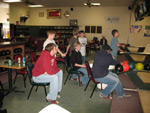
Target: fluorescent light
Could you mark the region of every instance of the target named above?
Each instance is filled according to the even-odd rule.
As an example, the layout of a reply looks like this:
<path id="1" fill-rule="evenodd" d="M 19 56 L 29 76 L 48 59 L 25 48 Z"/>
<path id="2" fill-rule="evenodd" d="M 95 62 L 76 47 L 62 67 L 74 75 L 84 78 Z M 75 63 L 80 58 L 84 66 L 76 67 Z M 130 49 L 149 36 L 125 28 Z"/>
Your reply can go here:
<path id="1" fill-rule="evenodd" d="M 84 5 L 87 5 L 85 6 L 89 5 L 100 6 L 102 4 L 98 3 L 84 3 Z"/>
<path id="2" fill-rule="evenodd" d="M 84 3 L 84 5 L 87 5 L 87 3 Z"/>
<path id="3" fill-rule="evenodd" d="M 43 5 L 28 5 L 28 7 L 43 7 Z"/>
<path id="4" fill-rule="evenodd" d="M 100 6 L 100 3 L 91 3 L 91 5 L 95 5 Z"/>
<path id="5" fill-rule="evenodd" d="M 10 2 L 8 3 L 13 2 L 22 2 L 22 0 L 3 0 L 3 2 Z"/>

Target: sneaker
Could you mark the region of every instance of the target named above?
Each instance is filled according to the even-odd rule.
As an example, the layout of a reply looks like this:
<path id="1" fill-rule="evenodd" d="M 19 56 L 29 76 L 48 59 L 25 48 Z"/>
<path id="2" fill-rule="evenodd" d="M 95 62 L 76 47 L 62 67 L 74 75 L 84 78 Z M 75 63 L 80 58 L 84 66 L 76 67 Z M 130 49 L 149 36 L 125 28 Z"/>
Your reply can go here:
<path id="1" fill-rule="evenodd" d="M 72 79 L 70 80 L 78 81 L 78 79 L 76 78 Z"/>
<path id="2" fill-rule="evenodd" d="M 59 102 L 55 100 L 50 100 L 50 103 L 53 104 L 58 104 Z"/>
<path id="3" fill-rule="evenodd" d="M 55 100 L 46 99 L 52 104 L 58 104 L 59 102 Z"/>
<path id="4" fill-rule="evenodd" d="M 99 96 L 106 99 L 111 100 L 112 100 L 112 97 L 106 96 L 108 97 L 106 97 L 101 94 Z"/>

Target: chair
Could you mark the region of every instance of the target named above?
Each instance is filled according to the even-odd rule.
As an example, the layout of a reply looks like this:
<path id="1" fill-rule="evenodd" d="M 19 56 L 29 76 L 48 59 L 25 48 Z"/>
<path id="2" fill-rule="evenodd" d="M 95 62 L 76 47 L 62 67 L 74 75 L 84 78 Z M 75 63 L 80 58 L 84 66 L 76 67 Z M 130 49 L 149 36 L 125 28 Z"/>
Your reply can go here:
<path id="1" fill-rule="evenodd" d="M 73 69 L 69 61 L 70 59 L 68 55 L 65 59 L 66 60 L 66 63 L 65 64 L 66 64 L 66 70 L 68 74 L 65 80 L 64 85 L 65 85 L 68 79 L 69 78 L 70 81 L 72 74 L 76 74 L 78 76 L 78 85 L 79 85 L 79 87 L 81 86 L 81 83 L 80 83 L 80 75 L 83 75 L 83 73 L 79 71 L 77 71 Z M 70 77 L 70 78 L 69 77 Z"/>
<path id="2" fill-rule="evenodd" d="M 56 57 L 56 60 L 57 64 L 63 64 L 64 66 L 63 65 L 64 69 L 65 70 L 66 63 L 65 65 L 66 62 L 64 58 L 62 58 Z"/>
<path id="3" fill-rule="evenodd" d="M 93 90 L 90 96 L 90 98 L 91 98 L 96 88 L 97 84 L 101 83 L 99 82 L 98 82 L 95 80 L 94 80 L 92 72 L 88 61 L 85 61 L 85 63 L 87 70 L 88 74 L 90 78 L 84 90 L 85 92 L 87 88 L 91 80 L 92 80 L 95 85 Z M 102 82 L 101 84 L 101 89 L 102 87 Z"/>
<path id="4" fill-rule="evenodd" d="M 22 75 L 23 76 L 24 86 L 26 89 L 26 78 L 28 73 L 26 67 L 25 69 L 17 70 L 15 70 L 16 72 L 15 78 L 13 84 L 15 84 L 17 76 L 20 75 Z M 18 61 L 18 58 L 20 58 L 22 62 L 22 55 L 16 55 L 14 58 L 15 61 Z"/>
<path id="5" fill-rule="evenodd" d="M 31 55 L 31 59 L 33 64 L 35 64 L 38 58 L 38 55 L 37 57 L 36 52 L 32 52 Z"/>
<path id="6" fill-rule="evenodd" d="M 27 67 L 28 75 L 30 83 L 32 86 L 28 95 L 27 100 L 29 99 L 31 93 L 34 86 L 37 86 L 36 90 L 34 91 L 36 92 L 38 88 L 39 85 L 40 86 L 44 87 L 45 95 L 46 97 L 47 95 L 46 86 L 50 85 L 48 84 L 50 83 L 37 83 L 32 80 L 32 70 L 34 66 L 30 61 L 28 64 L 27 62 Z M 46 101 L 47 101 L 47 100 L 46 99 Z"/>

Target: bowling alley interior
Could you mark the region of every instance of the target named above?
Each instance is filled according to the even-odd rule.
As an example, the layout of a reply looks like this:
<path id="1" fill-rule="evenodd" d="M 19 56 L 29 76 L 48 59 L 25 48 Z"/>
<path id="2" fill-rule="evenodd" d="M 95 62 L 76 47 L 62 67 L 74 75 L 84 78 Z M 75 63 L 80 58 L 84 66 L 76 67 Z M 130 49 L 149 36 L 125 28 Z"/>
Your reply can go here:
<path id="1" fill-rule="evenodd" d="M 0 113 L 150 113 L 150 30 L 150 0 L 0 0 Z"/>

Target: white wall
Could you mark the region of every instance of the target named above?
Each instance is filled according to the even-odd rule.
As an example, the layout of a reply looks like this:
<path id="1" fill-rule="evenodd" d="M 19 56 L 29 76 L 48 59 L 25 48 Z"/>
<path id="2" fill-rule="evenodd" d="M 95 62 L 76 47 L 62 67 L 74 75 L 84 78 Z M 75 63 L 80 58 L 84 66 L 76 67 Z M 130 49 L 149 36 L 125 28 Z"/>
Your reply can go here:
<path id="1" fill-rule="evenodd" d="M 8 18 L 9 18 L 9 14 L 8 16 L 9 12 L 9 9 L 7 8 L 0 8 L 0 23 L 6 23 Z"/>
<path id="2" fill-rule="evenodd" d="M 134 13 L 132 13 L 131 24 L 132 25 L 142 25 L 142 29 L 141 33 L 130 33 L 129 38 L 129 42 L 131 45 L 140 46 L 146 46 L 147 43 L 150 44 L 150 37 L 144 37 L 144 35 L 145 25 L 149 25 L 150 27 L 150 17 L 145 17 L 144 20 L 140 21 L 135 21 Z"/>
<path id="3" fill-rule="evenodd" d="M 16 21 L 19 21 L 19 24 L 22 25 L 26 25 L 26 23 L 21 23 L 20 22 L 20 17 L 23 16 L 27 16 L 27 12 L 30 12 L 30 8 L 29 8 L 25 5 L 19 4 L 21 5 L 16 5 L 10 4 L 9 13 L 10 11 L 10 23 L 15 24 L 16 24 Z M 27 18 L 27 21 L 26 22 L 29 20 Z"/>
<path id="4" fill-rule="evenodd" d="M 84 29 L 86 25 L 95 26 L 102 26 L 102 34 L 92 33 L 87 33 L 86 35 L 89 39 L 90 41 L 95 36 L 99 38 L 103 35 L 105 35 L 108 40 L 108 42 L 110 42 L 112 37 L 111 32 L 111 30 L 115 28 L 119 30 L 120 34 L 120 36 L 119 41 L 122 42 L 126 43 L 127 42 L 129 23 L 129 16 L 130 12 L 127 7 L 90 7 L 92 8 L 84 7 L 76 7 L 75 6 L 74 11 L 70 11 L 70 8 L 68 7 L 61 7 L 56 9 L 62 9 L 62 18 L 60 19 L 47 19 L 47 8 L 32 8 L 30 11 L 30 17 L 26 23 L 26 25 L 49 25 L 47 26 L 56 25 L 69 25 L 69 20 L 72 19 L 78 19 L 78 25 L 80 26 L 80 30 L 84 30 Z M 110 23 L 106 23 L 105 18 L 108 16 L 119 17 L 120 19 L 119 23 L 117 24 Z M 65 11 L 69 11 L 71 14 L 72 15 L 68 18 L 65 18 L 63 14 L 64 14 Z M 44 12 L 44 17 L 39 17 L 39 12 Z"/>
<path id="5" fill-rule="evenodd" d="M 95 26 L 102 26 L 102 34 L 92 33 L 86 33 L 86 35 L 90 41 L 95 36 L 99 38 L 99 40 L 102 35 L 105 35 L 108 40 L 109 44 L 112 38 L 112 37 L 111 33 L 112 29 L 118 29 L 120 34 L 120 36 L 118 39 L 120 43 L 127 43 L 127 39 L 131 45 L 138 45 L 143 46 L 147 43 L 150 43 L 150 38 L 148 37 L 143 37 L 143 34 L 130 34 L 130 25 L 129 27 L 130 19 L 130 10 L 128 10 L 128 7 L 90 7 L 92 8 L 84 7 L 74 7 L 74 11 L 70 11 L 70 7 L 57 7 L 56 9 L 62 9 L 62 15 L 61 19 L 47 19 L 47 9 L 54 9 L 56 8 L 30 8 L 10 5 L 10 17 L 11 23 L 14 23 L 20 19 L 20 16 L 25 15 L 26 11 L 30 11 L 30 16 L 28 20 L 26 21 L 25 25 L 34 25 L 57 26 L 65 25 L 68 26 L 69 24 L 69 20 L 72 19 L 78 19 L 78 23 L 80 30 L 84 30 L 84 29 L 86 25 Z M 135 22 L 134 16 L 132 13 L 131 25 L 143 25 L 143 29 L 144 29 L 144 25 L 149 25 L 150 23 L 150 18 L 148 17 L 144 19 L 145 20 L 139 22 Z M 114 17 L 119 17 L 120 20 L 119 23 L 108 23 L 104 20 L 107 16 Z M 65 18 L 63 14 L 64 14 L 65 11 L 69 11 L 71 14 L 72 15 L 68 18 Z M 44 12 L 44 17 L 39 17 L 39 12 Z M 17 11 L 16 9 L 17 7 Z"/>

